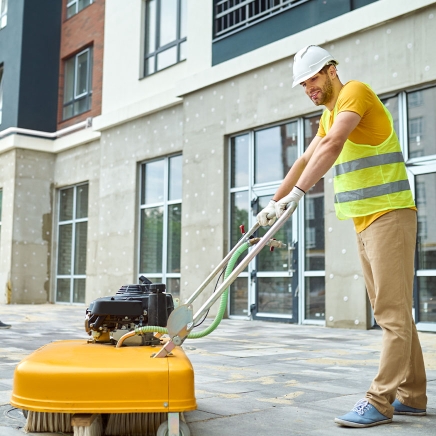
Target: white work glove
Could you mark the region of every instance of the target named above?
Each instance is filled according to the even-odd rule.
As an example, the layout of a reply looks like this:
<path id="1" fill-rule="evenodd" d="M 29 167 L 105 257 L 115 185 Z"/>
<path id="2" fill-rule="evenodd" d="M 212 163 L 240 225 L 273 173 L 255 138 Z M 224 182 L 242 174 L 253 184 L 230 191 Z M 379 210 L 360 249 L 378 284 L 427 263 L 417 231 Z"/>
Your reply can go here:
<path id="1" fill-rule="evenodd" d="M 298 203 L 301 198 L 305 195 L 305 192 L 296 186 L 295 186 L 290 193 L 281 199 L 276 202 L 275 203 L 275 213 L 277 218 L 279 218 L 283 214 L 286 209 L 288 204 L 292 202 L 294 202 Z"/>
<path id="2" fill-rule="evenodd" d="M 259 213 L 258 212 L 257 219 L 258 223 L 262 226 L 270 226 L 275 223 L 276 217 L 276 213 L 275 206 L 276 202 L 274 200 L 270 200 L 270 201 L 266 207 Z"/>

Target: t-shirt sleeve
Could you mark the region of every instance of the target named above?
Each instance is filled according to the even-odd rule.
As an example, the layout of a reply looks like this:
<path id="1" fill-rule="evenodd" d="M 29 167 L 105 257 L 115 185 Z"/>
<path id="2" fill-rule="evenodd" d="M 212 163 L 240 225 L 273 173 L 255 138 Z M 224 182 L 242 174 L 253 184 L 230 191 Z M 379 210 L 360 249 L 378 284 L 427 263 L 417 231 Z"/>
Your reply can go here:
<path id="1" fill-rule="evenodd" d="M 370 100 L 370 95 L 371 91 L 364 83 L 356 81 L 350 81 L 344 88 L 340 94 L 338 100 L 337 104 L 338 106 L 337 113 L 347 111 L 354 112 L 363 117 L 369 108 L 368 104 Z"/>
<path id="2" fill-rule="evenodd" d="M 326 135 L 326 132 L 325 132 L 323 124 L 321 120 L 320 118 L 320 120 L 317 133 L 316 136 L 323 137 L 327 136 Z"/>

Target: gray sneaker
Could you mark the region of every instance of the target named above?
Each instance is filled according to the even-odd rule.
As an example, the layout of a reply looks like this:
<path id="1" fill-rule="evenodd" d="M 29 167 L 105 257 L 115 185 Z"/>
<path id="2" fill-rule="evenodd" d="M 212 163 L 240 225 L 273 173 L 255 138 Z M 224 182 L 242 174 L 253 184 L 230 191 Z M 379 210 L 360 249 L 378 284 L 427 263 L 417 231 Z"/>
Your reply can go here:
<path id="1" fill-rule="evenodd" d="M 7 329 L 11 328 L 11 325 L 6 324 L 0 321 L 0 329 Z"/>

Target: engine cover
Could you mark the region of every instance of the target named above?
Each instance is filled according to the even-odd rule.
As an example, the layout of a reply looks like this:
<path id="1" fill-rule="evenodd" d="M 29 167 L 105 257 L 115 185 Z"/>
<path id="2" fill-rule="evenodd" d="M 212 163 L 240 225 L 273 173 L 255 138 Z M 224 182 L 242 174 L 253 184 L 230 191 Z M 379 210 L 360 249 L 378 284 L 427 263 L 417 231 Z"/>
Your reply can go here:
<path id="1" fill-rule="evenodd" d="M 140 277 L 141 283 L 122 286 L 114 296 L 107 296 L 92 301 L 86 311 L 85 324 L 85 329 L 95 342 L 116 342 L 120 336 L 137 327 L 144 326 L 155 326 L 166 327 L 168 318 L 174 308 L 173 295 L 166 293 L 166 284 L 158 283 L 153 283 L 144 277 Z M 142 337 L 141 344 L 159 343 L 158 339 L 153 340 L 153 334 L 146 334 Z"/>

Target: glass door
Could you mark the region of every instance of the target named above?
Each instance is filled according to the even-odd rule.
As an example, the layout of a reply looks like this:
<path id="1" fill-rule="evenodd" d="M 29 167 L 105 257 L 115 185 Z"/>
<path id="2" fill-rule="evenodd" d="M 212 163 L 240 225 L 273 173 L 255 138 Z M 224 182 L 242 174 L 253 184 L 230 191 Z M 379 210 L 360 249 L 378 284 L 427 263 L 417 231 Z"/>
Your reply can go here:
<path id="1" fill-rule="evenodd" d="M 252 302 L 251 311 L 253 319 L 278 319 L 298 323 L 298 316 L 299 308 L 298 299 L 299 295 L 298 276 L 297 219 L 295 213 L 273 237 L 285 243 L 287 248 L 276 248 L 271 252 L 266 246 L 258 255 L 250 265 L 251 289 L 251 298 Z M 275 189 L 271 191 L 258 189 L 259 195 L 253 206 L 255 212 L 264 208 L 275 193 Z M 262 237 L 270 228 L 269 227 L 259 229 L 258 236 Z"/>

